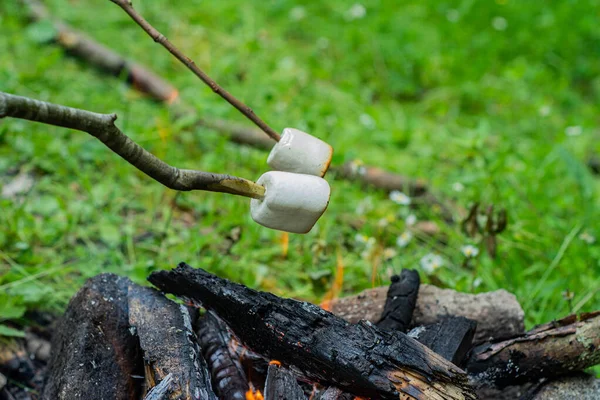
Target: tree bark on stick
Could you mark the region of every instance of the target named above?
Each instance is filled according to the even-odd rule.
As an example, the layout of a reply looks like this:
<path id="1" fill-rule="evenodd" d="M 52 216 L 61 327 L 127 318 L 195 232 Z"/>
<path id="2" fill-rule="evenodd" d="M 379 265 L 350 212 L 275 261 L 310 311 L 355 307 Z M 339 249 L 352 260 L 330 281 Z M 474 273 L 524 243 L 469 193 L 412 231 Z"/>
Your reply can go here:
<path id="1" fill-rule="evenodd" d="M 136 11 L 130 0 L 110 0 L 124 10 L 153 40 L 161 45 L 166 49 L 199 78 L 217 94 L 220 96 L 255 124 L 275 141 L 280 141 L 280 135 L 276 132 L 255 114 L 251 108 L 232 95 L 220 86 L 205 73 L 188 57 L 184 54 L 175 46 L 162 34 L 157 30 Z"/>
<path id="2" fill-rule="evenodd" d="M 385 399 L 475 399 L 474 395 L 466 380 L 464 372 L 413 339 L 401 333 L 384 333 L 369 323 L 350 324 L 314 305 L 289 299 L 282 299 L 268 293 L 258 292 L 181 263 L 175 270 L 154 272 L 148 280 L 162 290 L 191 299 L 216 312 L 246 345 L 270 358 L 295 367 L 308 377 L 324 383 L 333 384 L 344 390 L 363 396 Z"/>
<path id="3" fill-rule="evenodd" d="M 30 14 L 34 20 L 51 20 L 59 34 L 55 41 L 69 53 L 92 65 L 112 75 L 119 75 L 125 71 L 131 78 L 127 80 L 131 82 L 135 88 L 149 95 L 154 99 L 172 105 L 175 115 L 180 116 L 192 115 L 195 111 L 190 107 L 183 104 L 179 101 L 175 101 L 178 93 L 170 84 L 143 66 L 131 62 L 112 50 L 81 33 L 61 21 L 54 22 L 42 4 L 36 0 L 22 0 L 29 9 Z M 350 161 L 342 166 L 332 167 L 332 171 L 337 171 L 339 176 L 348 180 L 360 182 L 376 188 L 388 191 L 398 190 L 406 192 L 417 197 L 421 197 L 424 203 L 440 207 L 442 214 L 447 221 L 452 220 L 452 206 L 442 202 L 429 192 L 429 188 L 424 181 L 407 177 L 375 167 L 366 165 L 356 169 L 357 162 Z M 195 122 L 199 125 L 226 134 L 233 142 L 261 149 L 270 150 L 273 145 L 272 139 L 264 135 L 261 130 L 249 128 L 226 120 L 201 118 Z"/>
<path id="4" fill-rule="evenodd" d="M 474 349 L 467 365 L 467 371 L 475 380 L 502 387 L 539 379 L 557 377 L 573 371 L 581 370 L 600 363 L 600 311 L 597 312 L 571 316 L 539 326 L 529 331 L 525 335 L 497 343 L 482 345 Z"/>
<path id="5" fill-rule="evenodd" d="M 169 188 L 181 191 L 201 190 L 227 193 L 256 198 L 263 198 L 265 191 L 264 187 L 248 180 L 228 175 L 176 168 L 164 162 L 141 147 L 122 132 L 115 124 L 117 118 L 116 114 L 100 114 L 0 92 L 0 119 L 7 117 L 19 118 L 82 131 L 94 136 L 110 149 L 132 165 L 150 177 Z"/>

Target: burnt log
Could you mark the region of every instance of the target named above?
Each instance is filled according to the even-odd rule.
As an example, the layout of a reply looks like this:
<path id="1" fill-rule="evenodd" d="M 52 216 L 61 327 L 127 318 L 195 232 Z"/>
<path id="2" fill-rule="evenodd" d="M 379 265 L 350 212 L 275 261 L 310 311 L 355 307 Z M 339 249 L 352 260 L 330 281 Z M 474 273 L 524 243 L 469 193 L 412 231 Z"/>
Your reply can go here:
<path id="1" fill-rule="evenodd" d="M 231 336 L 228 332 L 227 326 L 213 313 L 209 311 L 204 316 L 199 322 L 197 331 L 198 341 L 201 347 L 204 358 L 208 363 L 211 374 L 213 386 L 216 392 L 221 400 L 246 400 L 246 394 L 250 389 L 248 384 L 248 380 L 237 355 L 230 350 Z"/>
<path id="2" fill-rule="evenodd" d="M 427 284 L 422 284 L 419 289 L 416 305 L 413 315 L 411 326 L 415 327 L 434 324 L 448 316 L 460 316 L 477 321 L 477 327 L 474 339 L 474 344 L 484 343 L 493 340 L 500 340 L 520 335 L 525 332 L 524 323 L 524 313 L 515 296 L 504 290 L 475 294 L 463 293 L 448 289 L 443 289 Z M 361 320 L 365 320 L 375 323 L 380 320 L 386 299 L 387 287 L 380 287 L 366 290 L 357 295 L 333 300 L 330 304 L 330 311 L 352 323 L 356 323 Z"/>
<path id="3" fill-rule="evenodd" d="M 600 363 L 600 311 L 597 312 L 571 316 L 539 326 L 529 331 L 525 335 L 497 343 L 478 346 L 473 351 L 467 365 L 467 370 L 470 376 L 477 382 L 488 384 L 493 384 L 501 388 L 508 385 L 513 385 L 545 378 L 554 378 L 575 371 L 581 370 Z"/>
<path id="4" fill-rule="evenodd" d="M 189 311 L 184 305 L 180 305 L 168 299 L 162 294 L 154 289 L 132 284 L 129 287 L 129 324 L 137 333 L 145 364 L 145 377 L 147 388 L 153 388 L 170 374 L 172 382 L 169 386 L 168 394 L 164 399 L 175 400 L 205 400 L 218 399 L 212 389 L 208 367 L 200 352 L 192 326 Z"/>
<path id="5" fill-rule="evenodd" d="M 141 382 L 135 376 L 143 375 L 143 371 L 137 338 L 129 332 L 128 303 L 128 286 L 133 283 L 128 279 L 111 274 L 102 274 L 88 280 L 71 300 L 64 315 L 57 324 L 51 344 L 52 348 L 42 399 L 47 400 L 87 399 L 85 400 L 120 399 L 127 400 L 137 398 L 141 391 Z"/>
<path id="6" fill-rule="evenodd" d="M 381 318 L 377 323 L 377 327 L 383 330 L 397 331 L 406 333 L 410 325 L 415 306 L 420 284 L 420 278 L 418 272 L 414 270 L 404 269 L 399 276 L 397 275 L 392 276 L 385 303 Z"/>
<path id="7" fill-rule="evenodd" d="M 267 376 L 265 384 L 264 399 L 267 400 L 305 400 L 306 398 L 301 387 L 297 382 L 296 377 L 291 372 L 277 364 L 270 364 L 268 368 Z"/>
<path id="8" fill-rule="evenodd" d="M 446 359 L 458 366 L 462 366 L 466 356 L 471 348 L 474 335 L 477 324 L 475 321 L 462 317 L 448 317 L 435 324 L 415 328 L 407 334 L 412 337 Z"/>
<path id="9" fill-rule="evenodd" d="M 175 270 L 153 272 L 148 280 L 164 291 L 190 299 L 217 313 L 246 345 L 269 358 L 278 360 L 297 369 L 306 376 L 322 383 L 334 385 L 344 390 L 361 396 L 385 399 L 471 399 L 475 397 L 464 372 L 413 339 L 399 332 L 384 332 L 369 323 L 351 324 L 312 304 L 289 299 L 283 299 L 271 294 L 256 291 L 220 278 L 201 269 L 195 269 L 182 262 Z"/>

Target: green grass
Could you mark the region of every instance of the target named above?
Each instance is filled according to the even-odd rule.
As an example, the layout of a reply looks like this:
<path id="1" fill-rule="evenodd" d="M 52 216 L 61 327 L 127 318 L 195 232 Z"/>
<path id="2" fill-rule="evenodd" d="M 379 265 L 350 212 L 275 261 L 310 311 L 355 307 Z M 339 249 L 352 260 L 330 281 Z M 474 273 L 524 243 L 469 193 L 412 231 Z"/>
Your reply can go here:
<path id="1" fill-rule="evenodd" d="M 317 228 L 307 235 L 290 235 L 288 257 L 282 255 L 281 234 L 252 223 L 246 198 L 199 192 L 177 194 L 146 178 L 86 134 L 18 120 L 0 121 L 0 185 L 9 182 L 17 171 L 34 173 L 36 185 L 18 200 L 0 199 L 0 319 L 18 319 L 27 308 L 62 308 L 86 278 L 102 272 L 120 272 L 142 283 L 149 272 L 184 261 L 228 278 L 281 295 L 319 301 L 333 283 L 338 251 L 345 267 L 343 296 L 372 286 L 372 255 L 354 238 L 359 234 L 376 238 L 377 247 L 395 249 L 396 255 L 381 262 L 376 271 L 375 284 L 385 284 L 390 274 L 405 268 L 419 268 L 419 260 L 431 251 L 444 257 L 445 265 L 423 279 L 465 291 L 485 291 L 503 288 L 515 293 L 525 308 L 528 326 L 570 313 L 600 309 L 600 243 L 581 240 L 582 232 L 600 239 L 598 198 L 600 185 L 584 166 L 588 155 L 600 152 L 598 113 L 600 105 L 600 32 L 597 28 L 600 0 L 523 2 L 507 0 L 492 2 L 423 0 L 418 2 L 364 1 L 365 16 L 350 19 L 351 2 L 339 0 L 325 2 L 275 1 L 193 1 L 176 3 L 159 0 L 137 3 L 140 12 L 229 91 L 245 101 L 274 128 L 297 127 L 325 139 L 335 147 L 335 163 L 356 158 L 413 177 L 426 179 L 437 194 L 465 208 L 476 201 L 508 209 L 508 229 L 498 237 L 498 257 L 492 260 L 484 251 L 466 266 L 460 248 L 467 243 L 482 244 L 463 235 L 459 225 L 446 226 L 434 208 L 415 207 L 417 219 L 438 221 L 448 239 L 447 247 L 432 241 L 413 241 L 405 248 L 396 247 L 395 240 L 404 230 L 409 208 L 392 203 L 384 193 L 331 177 L 332 201 Z M 65 54 L 60 48 L 42 43 L 45 26 L 27 24 L 25 13 L 17 2 L 0 2 L 0 90 L 99 112 L 117 112 L 122 129 L 149 150 L 176 166 L 228 173 L 256 180 L 267 169 L 265 152 L 230 144 L 220 133 L 176 123 L 165 107 L 143 98 L 118 78 L 107 77 Z M 47 3 L 54 14 L 103 43 L 159 72 L 180 88 L 183 99 L 196 107 L 198 116 L 228 118 L 245 124 L 241 117 L 143 33 L 119 8 L 109 2 L 71 2 L 52 0 Z M 226 255 L 227 234 L 240 226 L 241 238 Z M 562 295 L 567 289 L 575 294 L 570 303 Z"/>

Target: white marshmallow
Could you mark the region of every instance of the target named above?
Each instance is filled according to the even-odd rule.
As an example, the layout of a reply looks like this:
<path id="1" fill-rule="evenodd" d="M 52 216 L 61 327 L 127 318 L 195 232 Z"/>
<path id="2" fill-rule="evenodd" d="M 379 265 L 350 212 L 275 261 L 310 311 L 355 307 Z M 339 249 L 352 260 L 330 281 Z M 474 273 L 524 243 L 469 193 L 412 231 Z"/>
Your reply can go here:
<path id="1" fill-rule="evenodd" d="M 257 183 L 263 185 L 266 190 L 264 198 L 260 199 L 251 199 L 251 214 L 254 221 L 268 228 L 296 233 L 308 233 L 327 208 L 330 196 L 330 186 L 323 178 L 311 175 L 277 171 L 271 171 L 264 174 L 258 179 Z"/>
<path id="2" fill-rule="evenodd" d="M 267 160 L 268 165 L 274 170 L 313 175 L 323 177 L 328 169 L 333 155 L 333 148 L 325 142 L 313 136 L 299 130 L 292 128 L 284 128 L 280 141 L 275 144 L 270 153 Z"/>

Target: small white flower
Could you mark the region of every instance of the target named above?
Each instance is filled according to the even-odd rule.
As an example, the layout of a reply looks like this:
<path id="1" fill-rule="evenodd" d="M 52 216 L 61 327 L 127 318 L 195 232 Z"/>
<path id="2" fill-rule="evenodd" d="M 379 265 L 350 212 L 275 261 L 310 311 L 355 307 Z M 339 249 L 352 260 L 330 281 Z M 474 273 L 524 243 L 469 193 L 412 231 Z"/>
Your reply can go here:
<path id="1" fill-rule="evenodd" d="M 502 31 L 506 30 L 508 24 L 506 19 L 503 17 L 498 16 L 493 18 L 492 22 L 492 26 L 495 30 L 500 31 Z"/>
<path id="2" fill-rule="evenodd" d="M 397 251 L 392 248 L 385 248 L 383 252 L 383 258 L 387 260 L 391 259 L 397 255 Z"/>
<path id="3" fill-rule="evenodd" d="M 568 136 L 580 136 L 583 130 L 581 126 L 570 126 L 565 129 L 565 134 Z"/>
<path id="4" fill-rule="evenodd" d="M 422 257 L 420 261 L 420 265 L 424 272 L 428 274 L 432 273 L 436 270 L 444 265 L 444 259 L 439 255 L 430 253 Z"/>
<path id="5" fill-rule="evenodd" d="M 417 218 L 414 214 L 410 214 L 406 217 L 405 222 L 407 226 L 413 226 L 417 222 Z"/>
<path id="6" fill-rule="evenodd" d="M 452 189 L 456 192 L 461 192 L 463 191 L 465 187 L 464 186 L 461 182 L 455 182 L 454 184 L 453 182 Z"/>
<path id="7" fill-rule="evenodd" d="M 375 128 L 375 120 L 368 114 L 364 113 L 359 116 L 359 121 L 364 127 L 368 129 L 371 129 Z"/>
<path id="8" fill-rule="evenodd" d="M 482 279 L 478 277 L 479 278 L 476 278 L 473 282 L 473 287 L 477 288 L 481 285 L 482 281 Z"/>
<path id="9" fill-rule="evenodd" d="M 549 116 L 551 112 L 551 107 L 548 105 L 544 105 L 540 107 L 538 112 L 540 116 L 545 117 Z"/>
<path id="10" fill-rule="evenodd" d="M 407 246 L 413 238 L 413 234 L 409 231 L 404 231 L 396 240 L 396 245 L 401 248 L 403 248 Z"/>
<path id="11" fill-rule="evenodd" d="M 362 244 L 366 244 L 369 239 L 369 237 L 365 235 L 358 233 L 355 236 L 355 242 Z"/>
<path id="12" fill-rule="evenodd" d="M 373 207 L 373 203 L 371 197 L 367 197 L 361 201 L 358 205 L 356 211 L 358 215 L 363 215 L 370 211 Z M 360 168 L 359 166 L 357 172 L 360 176 L 361 172 L 361 168 L 364 170 L 364 167 L 361 166 Z"/>
<path id="13" fill-rule="evenodd" d="M 459 20 L 460 16 L 460 14 L 458 10 L 454 9 L 447 10 L 446 17 L 449 22 L 455 23 Z"/>
<path id="14" fill-rule="evenodd" d="M 362 19 L 366 14 L 366 9 L 362 4 L 356 3 L 348 10 L 347 17 L 350 20 Z"/>
<path id="15" fill-rule="evenodd" d="M 376 239 L 372 237 L 369 237 L 366 242 L 366 247 L 367 249 L 371 249 L 376 243 Z"/>
<path id="16" fill-rule="evenodd" d="M 478 248 L 474 246 L 469 244 L 470 245 L 465 245 L 461 247 L 461 251 L 465 257 L 469 258 L 473 258 L 477 256 L 479 254 L 479 250 Z"/>
<path id="17" fill-rule="evenodd" d="M 290 20 L 297 21 L 304 19 L 306 16 L 306 11 L 304 7 L 299 6 L 292 8 L 289 13 Z"/>
<path id="18" fill-rule="evenodd" d="M 587 243 L 587 244 L 591 244 L 595 243 L 596 239 L 594 236 L 589 233 L 590 232 L 584 231 L 586 232 L 582 232 L 579 236 L 579 239 Z"/>
<path id="19" fill-rule="evenodd" d="M 411 200 L 409 196 L 402 192 L 396 190 L 391 192 L 390 192 L 389 196 L 390 200 L 397 204 L 406 206 L 411 204 Z"/>

